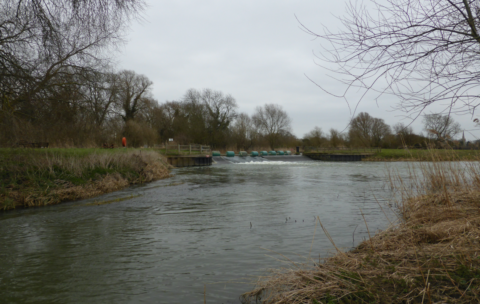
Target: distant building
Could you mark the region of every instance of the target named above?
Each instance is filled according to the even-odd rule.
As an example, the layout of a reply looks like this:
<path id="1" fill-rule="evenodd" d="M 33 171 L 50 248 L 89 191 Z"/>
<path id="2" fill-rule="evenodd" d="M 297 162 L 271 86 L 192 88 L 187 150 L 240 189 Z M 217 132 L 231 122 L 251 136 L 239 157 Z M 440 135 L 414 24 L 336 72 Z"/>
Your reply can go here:
<path id="1" fill-rule="evenodd" d="M 461 147 L 465 147 L 467 146 L 467 142 L 464 135 L 464 130 L 462 134 L 462 140 L 461 138 L 460 145 Z"/>

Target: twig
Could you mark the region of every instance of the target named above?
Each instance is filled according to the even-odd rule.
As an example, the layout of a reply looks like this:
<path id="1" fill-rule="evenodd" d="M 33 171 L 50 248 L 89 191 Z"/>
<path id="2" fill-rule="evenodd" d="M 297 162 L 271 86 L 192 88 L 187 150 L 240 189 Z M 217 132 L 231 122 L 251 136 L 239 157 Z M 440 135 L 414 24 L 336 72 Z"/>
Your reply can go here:
<path id="1" fill-rule="evenodd" d="M 326 229 L 323 225 L 318 215 L 317 217 L 318 221 L 322 228 L 322 229 L 327 237 L 330 241 L 337 251 L 337 252 L 341 254 L 345 257 L 346 257 L 345 253 L 344 253 L 337 247 L 332 238 Z"/>
<path id="2" fill-rule="evenodd" d="M 352 243 L 352 247 L 354 247 L 354 234 L 358 226 L 358 223 L 354 230 L 352 234 L 352 239 L 353 237 Z"/>
<path id="3" fill-rule="evenodd" d="M 311 257 L 311 253 L 313 246 L 314 239 L 316 231 L 317 226 L 317 222 L 315 218 L 315 226 L 314 233 L 312 239 L 311 247 L 309 253 L 309 260 Z"/>
<path id="4" fill-rule="evenodd" d="M 371 236 L 369 230 L 366 220 L 362 211 L 361 208 L 359 208 L 362 216 L 366 225 L 367 231 L 369 236 L 369 240 L 372 250 L 375 251 L 372 240 L 371 241 Z"/>

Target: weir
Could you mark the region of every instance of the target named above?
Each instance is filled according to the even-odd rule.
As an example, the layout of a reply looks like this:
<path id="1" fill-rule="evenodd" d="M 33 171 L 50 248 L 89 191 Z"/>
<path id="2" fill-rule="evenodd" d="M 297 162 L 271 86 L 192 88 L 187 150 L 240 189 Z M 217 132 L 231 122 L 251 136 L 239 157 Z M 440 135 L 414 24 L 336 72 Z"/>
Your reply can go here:
<path id="1" fill-rule="evenodd" d="M 328 161 L 338 161 L 343 162 L 360 161 L 364 158 L 370 155 L 365 154 L 334 154 L 314 153 L 304 153 L 305 156 L 313 160 Z"/>
<path id="2" fill-rule="evenodd" d="M 187 156 L 167 156 L 168 163 L 173 166 L 176 167 L 183 167 L 204 166 L 211 166 L 212 164 L 212 157 L 208 155 L 189 155 Z"/>
<path id="3" fill-rule="evenodd" d="M 300 155 L 285 155 L 283 156 L 260 156 L 254 157 L 248 156 L 244 157 L 240 156 L 229 157 L 223 156 L 213 156 L 213 162 L 216 164 L 235 164 L 239 163 L 274 162 L 311 162 L 313 159 Z"/>

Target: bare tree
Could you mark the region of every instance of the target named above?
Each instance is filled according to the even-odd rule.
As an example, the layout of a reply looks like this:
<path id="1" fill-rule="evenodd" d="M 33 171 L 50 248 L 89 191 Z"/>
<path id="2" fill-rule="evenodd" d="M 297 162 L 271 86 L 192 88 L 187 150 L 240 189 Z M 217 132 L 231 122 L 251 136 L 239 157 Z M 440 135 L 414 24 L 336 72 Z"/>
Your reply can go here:
<path id="1" fill-rule="evenodd" d="M 100 127 L 104 124 L 105 120 L 114 113 L 114 107 L 118 92 L 117 76 L 118 75 L 112 72 L 90 71 L 82 78 L 82 84 L 79 89 L 79 90 L 83 97 L 84 105 L 87 109 L 88 115 L 90 115 L 92 121 L 95 126 Z"/>
<path id="2" fill-rule="evenodd" d="M 344 143 L 345 139 L 345 136 L 339 131 L 335 129 L 331 128 L 329 132 L 330 133 L 329 136 L 330 145 L 335 148 L 340 146 L 340 145 Z"/>
<path id="3" fill-rule="evenodd" d="M 225 133 L 231 123 L 237 115 L 235 110 L 237 106 L 235 99 L 230 95 L 225 95 L 219 91 L 214 91 L 210 89 L 204 89 L 201 95 L 201 99 L 207 111 L 208 115 L 206 118 L 206 127 L 209 139 L 208 140 L 209 144 L 213 146 L 218 146 L 221 142 L 225 143 Z"/>
<path id="4" fill-rule="evenodd" d="M 159 113 L 157 113 L 156 118 L 157 119 L 156 124 L 158 133 L 162 142 L 166 143 L 169 138 L 180 137 L 184 137 L 183 135 L 187 127 L 187 119 L 183 108 L 181 103 L 176 101 L 167 101 L 158 108 Z"/>
<path id="5" fill-rule="evenodd" d="M 137 15 L 144 5 L 142 0 L 120 0 L 116 1 L 100 0 L 79 1 L 71 0 L 46 1 L 41 0 L 2 0 L 0 4 L 0 72 L 0 90 L 3 94 L 2 102 L 9 103 L 16 99 L 30 99 L 47 86 L 56 85 L 52 80 L 57 74 L 77 73 L 79 69 L 96 69 L 103 64 L 102 60 L 107 58 L 103 50 L 121 41 L 122 33 L 131 18 Z"/>
<path id="6" fill-rule="evenodd" d="M 370 147 L 374 146 L 376 147 L 380 146 L 383 138 L 391 133 L 390 128 L 382 119 L 372 117 L 368 113 L 362 112 L 355 117 L 350 123 L 349 136 L 351 141 L 356 142 L 356 144 L 366 147 Z"/>
<path id="7" fill-rule="evenodd" d="M 424 115 L 423 121 L 424 123 L 424 128 L 429 136 L 429 137 L 433 138 L 437 140 L 450 140 L 454 138 L 457 134 L 461 132 L 461 128 L 460 124 L 454 121 L 452 117 L 448 115 L 433 114 Z"/>
<path id="8" fill-rule="evenodd" d="M 232 127 L 232 132 L 233 138 L 237 146 L 237 149 L 247 150 L 253 146 L 256 142 L 257 136 L 252 120 L 248 115 L 244 113 L 240 113 L 236 118 L 235 122 Z"/>
<path id="9" fill-rule="evenodd" d="M 399 98 L 398 108 L 410 112 L 415 118 L 428 106 L 434 103 L 446 104 L 444 112 L 473 112 L 479 105 L 478 86 L 480 82 L 480 3 L 474 0 L 370 0 L 368 6 L 359 1 L 351 1 L 347 7 L 347 14 L 339 19 L 343 24 L 343 29 L 337 32 L 330 32 L 327 28 L 323 34 L 317 34 L 304 28 L 311 34 L 322 39 L 325 43 L 323 51 L 319 54 L 319 58 L 335 65 L 331 70 L 347 89 L 339 96 L 346 97 L 350 89 L 363 89 L 363 95 L 356 92 L 355 96 L 361 96 L 356 102 L 360 102 L 367 92 L 375 92 L 380 96 L 384 94 L 393 94 Z"/>
<path id="10" fill-rule="evenodd" d="M 376 147 L 380 147 L 384 139 L 391 134 L 391 129 L 389 125 L 385 123 L 383 119 L 378 118 L 374 118 L 372 129 L 371 137 L 373 146 Z"/>
<path id="11" fill-rule="evenodd" d="M 396 143 L 397 145 L 406 146 L 412 146 L 416 144 L 420 144 L 422 140 L 420 136 L 414 133 L 413 128 L 410 126 L 405 125 L 405 124 L 400 122 L 400 123 L 395 124 L 393 127 L 393 133 L 395 134 L 396 138 Z"/>
<path id="12" fill-rule="evenodd" d="M 316 126 L 315 128 L 306 134 L 304 136 L 303 140 L 306 145 L 311 146 L 319 147 L 326 143 L 326 138 L 323 132 L 320 128 Z"/>
<path id="13" fill-rule="evenodd" d="M 151 87 L 153 83 L 145 76 L 137 74 L 133 71 L 127 70 L 120 71 L 117 76 L 117 105 L 122 111 L 121 115 L 125 122 L 134 119 L 136 114 L 146 106 L 146 102 L 151 96 Z"/>
<path id="14" fill-rule="evenodd" d="M 262 107 L 257 107 L 253 116 L 252 117 L 253 121 L 259 132 L 263 134 L 267 139 L 272 150 L 273 149 L 278 146 L 280 138 L 283 133 L 289 133 L 291 129 L 291 120 L 287 113 L 283 110 L 281 106 L 274 104 L 267 104 Z"/>
<path id="15" fill-rule="evenodd" d="M 106 65 L 111 52 L 106 51 L 122 41 L 122 36 L 131 19 L 137 17 L 144 5 L 144 0 L 89 0 L 85 1 L 71 0 L 48 1 L 42 0 L 1 0 L 0 8 L 0 128 L 11 133 L 22 133 L 21 129 L 29 122 L 40 120 L 35 114 L 52 106 L 51 102 L 75 102 L 84 100 L 72 98 L 68 99 L 68 95 L 58 92 L 65 92 L 65 87 L 73 88 L 80 85 L 78 74 L 102 70 Z"/>

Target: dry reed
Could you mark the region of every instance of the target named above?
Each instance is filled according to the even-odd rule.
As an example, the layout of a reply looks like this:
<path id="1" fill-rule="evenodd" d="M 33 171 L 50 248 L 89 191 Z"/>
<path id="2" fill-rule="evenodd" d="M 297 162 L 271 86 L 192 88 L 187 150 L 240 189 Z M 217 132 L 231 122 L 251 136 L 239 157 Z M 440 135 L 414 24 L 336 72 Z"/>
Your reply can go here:
<path id="1" fill-rule="evenodd" d="M 353 251 L 337 254 L 322 261 L 313 268 L 297 269 L 280 269 L 258 281 L 254 290 L 241 296 L 245 303 L 385 303 L 480 303 L 480 163 L 442 162 L 432 154 L 433 162 L 409 164 L 410 176 L 407 180 L 395 172 L 388 173 L 392 189 L 398 193 L 397 207 L 401 219 L 400 223 L 363 242 Z"/>
<path id="2" fill-rule="evenodd" d="M 13 156 L 11 160 L 4 161 L 1 169 L 15 184 L 3 186 L 0 193 L 0 209 L 7 210 L 22 207 L 42 206 L 56 204 L 62 202 L 92 197 L 124 188 L 131 184 L 147 182 L 168 177 L 170 167 L 162 156 L 155 152 L 149 151 L 130 150 L 126 152 L 114 153 L 89 153 L 82 155 L 71 155 L 59 153 L 25 153 L 16 158 Z"/>

